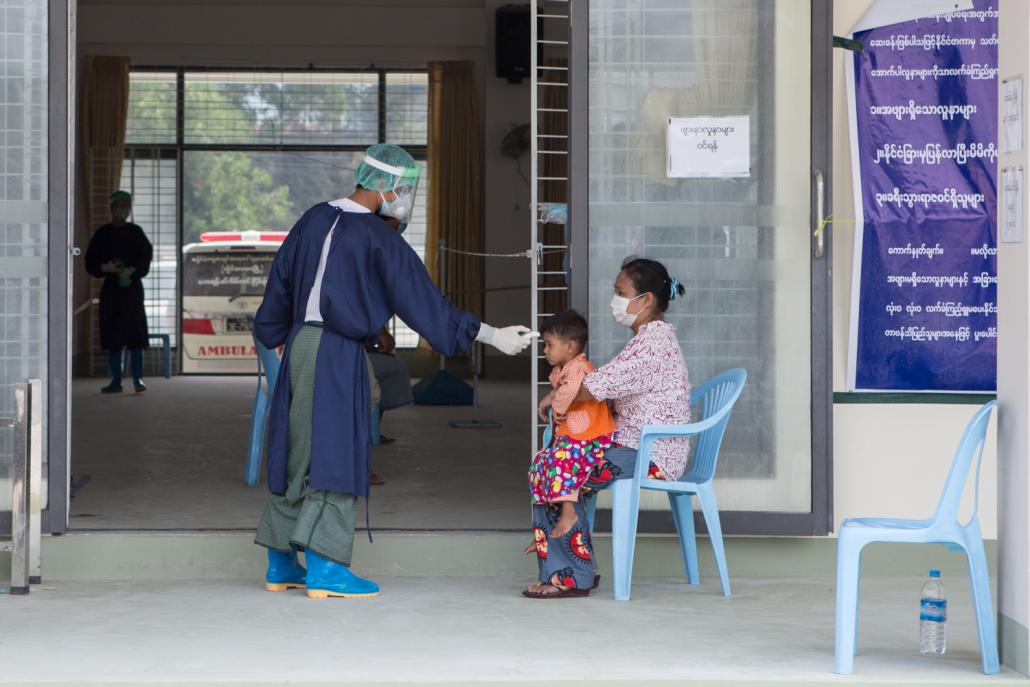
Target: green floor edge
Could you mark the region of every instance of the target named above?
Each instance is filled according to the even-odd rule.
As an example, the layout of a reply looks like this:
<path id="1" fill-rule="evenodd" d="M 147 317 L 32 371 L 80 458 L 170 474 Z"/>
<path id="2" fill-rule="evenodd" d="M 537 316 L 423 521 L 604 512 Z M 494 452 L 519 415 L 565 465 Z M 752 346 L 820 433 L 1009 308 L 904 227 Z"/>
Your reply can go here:
<path id="1" fill-rule="evenodd" d="M 1004 665 L 1024 675 L 1030 674 L 1030 656 L 1028 656 L 1028 647 L 1030 643 L 1028 635 L 1028 628 L 1002 613 L 998 613 L 998 626 L 1001 660 Z"/>

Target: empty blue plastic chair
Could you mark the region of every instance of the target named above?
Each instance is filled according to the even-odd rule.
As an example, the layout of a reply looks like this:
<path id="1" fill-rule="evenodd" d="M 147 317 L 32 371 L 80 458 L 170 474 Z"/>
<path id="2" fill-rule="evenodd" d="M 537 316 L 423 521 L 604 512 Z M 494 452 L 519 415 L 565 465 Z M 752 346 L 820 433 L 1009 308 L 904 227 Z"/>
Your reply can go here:
<path id="1" fill-rule="evenodd" d="M 666 491 L 679 537 L 688 583 L 699 584 L 699 575 L 692 501 L 694 494 L 698 497 L 711 541 L 724 595 L 731 595 L 717 503 L 712 483 L 715 473 L 721 443 L 734 406 L 742 391 L 747 377 L 746 371 L 738 368 L 722 372 L 692 390 L 691 403 L 701 403 L 701 421 L 683 425 L 656 425 L 643 427 L 633 478 L 615 481 L 611 487 L 613 503 L 612 518 L 614 597 L 618 600 L 628 600 L 630 596 L 633 561 L 639 511 L 640 489 Z M 687 473 L 678 480 L 656 480 L 647 478 L 651 450 L 656 439 L 697 435 L 695 450 Z M 588 503 L 588 515 L 592 529 L 596 498 Z"/>
<path id="2" fill-rule="evenodd" d="M 947 545 L 952 550 L 966 552 L 984 672 L 989 675 L 1000 671 L 998 649 L 988 570 L 978 516 L 979 500 L 979 474 L 987 428 L 996 401 L 991 401 L 980 408 L 966 427 L 961 438 L 936 510 L 931 519 L 913 520 L 877 518 L 853 518 L 842 521 L 838 536 L 836 607 L 835 673 L 850 674 L 853 668 L 853 658 L 857 650 L 860 561 L 862 547 L 873 542 L 932 543 Z M 971 471 L 975 474 L 973 514 L 966 524 L 959 523 L 959 511 L 963 494 Z M 975 458 L 975 471 L 970 470 Z"/>
<path id="3" fill-rule="evenodd" d="M 276 352 L 267 348 L 254 337 L 254 343 L 257 351 L 258 365 L 258 376 L 257 389 L 253 411 L 250 444 L 245 469 L 245 483 L 250 487 L 258 484 L 264 441 L 266 420 L 280 369 L 280 360 Z"/>

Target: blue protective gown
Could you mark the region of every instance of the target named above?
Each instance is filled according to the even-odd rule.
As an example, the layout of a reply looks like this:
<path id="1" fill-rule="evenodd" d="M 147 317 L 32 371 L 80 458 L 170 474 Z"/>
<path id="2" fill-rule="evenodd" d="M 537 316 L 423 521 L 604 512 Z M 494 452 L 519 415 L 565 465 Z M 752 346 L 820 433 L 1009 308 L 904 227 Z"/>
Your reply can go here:
<path id="1" fill-rule="evenodd" d="M 363 349 L 395 314 L 427 340 L 437 352 L 452 356 L 469 348 L 482 325 L 477 317 L 454 306 L 434 285 L 422 261 L 398 233 L 375 214 L 347 213 L 325 202 L 310 208 L 293 227 L 276 255 L 255 322 L 255 336 L 268 348 L 287 345 L 270 407 L 268 446 L 268 483 L 271 493 L 282 494 L 286 491 L 288 417 L 291 399 L 289 367 L 291 341 L 303 324 L 307 300 L 314 283 L 324 241 L 337 218 L 323 277 L 320 304 L 325 330 L 317 353 L 309 483 L 313 488 L 368 497 L 370 464 L 370 388 Z"/>

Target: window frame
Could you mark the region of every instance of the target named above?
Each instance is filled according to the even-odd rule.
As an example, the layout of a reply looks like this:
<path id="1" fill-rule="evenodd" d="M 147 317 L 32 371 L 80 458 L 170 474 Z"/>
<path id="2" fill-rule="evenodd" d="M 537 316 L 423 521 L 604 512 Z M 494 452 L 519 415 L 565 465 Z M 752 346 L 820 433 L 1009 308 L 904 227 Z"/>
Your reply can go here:
<path id="1" fill-rule="evenodd" d="M 151 155 L 176 159 L 176 251 L 181 255 L 184 234 L 183 189 L 185 153 L 194 151 L 213 152 L 254 152 L 347 153 L 364 152 L 370 145 L 386 142 L 388 120 L 387 97 L 387 84 L 388 74 L 428 74 L 427 67 L 399 68 L 375 68 L 225 67 L 200 67 L 140 65 L 130 67 L 130 76 L 135 73 L 175 73 L 176 94 L 175 99 L 175 141 L 162 143 L 148 142 L 135 143 L 126 142 L 123 158 L 127 160 L 143 151 L 150 151 Z M 186 141 L 185 123 L 186 113 L 185 89 L 186 75 L 195 72 L 214 73 L 295 73 L 378 74 L 378 103 L 376 140 L 361 144 L 205 143 L 190 143 Z M 181 306 L 182 300 L 182 261 L 179 259 L 176 272 L 176 342 L 182 342 Z M 419 162 L 425 164 L 429 176 L 428 136 L 424 145 L 404 144 L 404 148 Z M 397 335 L 398 321 L 395 316 L 387 326 L 392 335 Z M 176 354 L 181 369 L 183 346 L 177 345 Z M 407 350 L 417 350 L 417 345 L 403 348 Z"/>

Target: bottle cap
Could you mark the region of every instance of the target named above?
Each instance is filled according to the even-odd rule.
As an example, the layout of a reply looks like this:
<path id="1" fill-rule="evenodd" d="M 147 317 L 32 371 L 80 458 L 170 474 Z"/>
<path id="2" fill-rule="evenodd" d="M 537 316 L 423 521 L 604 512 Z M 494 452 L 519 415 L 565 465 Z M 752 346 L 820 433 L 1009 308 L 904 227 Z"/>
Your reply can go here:
<path id="1" fill-rule="evenodd" d="M 929 576 L 932 578 L 938 578 L 942 575 L 941 574 L 939 570 L 934 569 L 929 571 Z"/>

